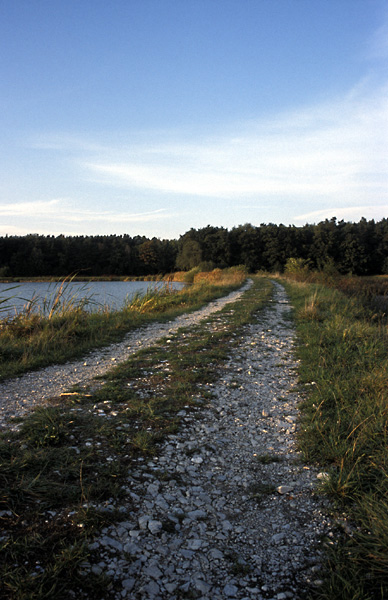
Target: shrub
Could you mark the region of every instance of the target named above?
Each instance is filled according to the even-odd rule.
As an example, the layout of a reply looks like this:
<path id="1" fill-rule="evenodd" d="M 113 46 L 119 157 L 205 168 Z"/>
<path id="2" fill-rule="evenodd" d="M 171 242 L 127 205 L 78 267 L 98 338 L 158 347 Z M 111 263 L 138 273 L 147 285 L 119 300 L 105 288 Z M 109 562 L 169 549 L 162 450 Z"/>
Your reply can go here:
<path id="1" fill-rule="evenodd" d="M 287 259 L 284 271 L 287 276 L 292 276 L 295 280 L 303 281 L 307 279 L 310 273 L 309 265 L 309 261 L 302 258 L 291 258 L 293 257 Z"/>
<path id="2" fill-rule="evenodd" d="M 200 274 L 200 269 L 198 266 L 193 268 L 185 274 L 183 281 L 188 284 L 194 283 L 195 277 L 199 272 Z"/>

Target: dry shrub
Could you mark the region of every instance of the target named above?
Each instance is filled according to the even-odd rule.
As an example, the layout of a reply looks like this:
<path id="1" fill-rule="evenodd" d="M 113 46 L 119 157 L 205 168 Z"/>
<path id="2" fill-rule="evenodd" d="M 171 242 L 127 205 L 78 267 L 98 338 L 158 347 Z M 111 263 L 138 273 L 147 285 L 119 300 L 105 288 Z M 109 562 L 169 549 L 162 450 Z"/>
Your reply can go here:
<path id="1" fill-rule="evenodd" d="M 216 283 L 214 282 L 220 283 L 223 278 L 223 271 L 220 269 L 216 268 L 209 272 L 201 272 L 197 273 L 194 277 L 194 282 L 197 283 L 201 282 L 212 283 Z"/>
<path id="2" fill-rule="evenodd" d="M 174 282 L 197 283 L 202 283 L 222 285 L 236 285 L 246 280 L 247 272 L 245 265 L 241 265 L 224 269 L 216 268 L 210 271 L 200 271 L 197 266 L 189 271 L 180 271 L 167 275 L 166 280 Z"/>
<path id="3" fill-rule="evenodd" d="M 184 282 L 184 280 L 186 273 L 185 271 L 177 271 L 179 272 L 172 273 L 167 276 L 167 280 L 173 282 Z"/>

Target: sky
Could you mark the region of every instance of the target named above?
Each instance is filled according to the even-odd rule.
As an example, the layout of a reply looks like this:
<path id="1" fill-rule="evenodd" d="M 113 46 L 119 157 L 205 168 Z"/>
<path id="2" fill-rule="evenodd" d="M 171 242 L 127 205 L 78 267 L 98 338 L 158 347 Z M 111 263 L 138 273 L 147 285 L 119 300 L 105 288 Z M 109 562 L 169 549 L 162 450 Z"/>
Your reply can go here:
<path id="1" fill-rule="evenodd" d="M 109 0 L 0 0 L 0 235 L 96 235 L 125 234 L 176 240 L 190 229 L 211 225 L 230 229 L 239 225 L 270 223 L 299 226 L 333 218 L 357 223 L 362 218 L 379 220 L 388 217 L 388 0 Z"/>

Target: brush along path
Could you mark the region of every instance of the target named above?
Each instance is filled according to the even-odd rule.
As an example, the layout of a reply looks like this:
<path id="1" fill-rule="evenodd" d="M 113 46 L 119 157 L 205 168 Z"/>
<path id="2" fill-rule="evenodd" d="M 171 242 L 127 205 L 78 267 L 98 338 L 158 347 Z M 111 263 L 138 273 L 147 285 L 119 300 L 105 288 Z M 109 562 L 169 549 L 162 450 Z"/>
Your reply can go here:
<path id="1" fill-rule="evenodd" d="M 102 375 L 112 368 L 112 364 L 124 361 L 140 349 L 147 348 L 164 336 L 174 334 L 179 328 L 194 325 L 229 303 L 236 301 L 252 284 L 252 280 L 249 281 L 239 290 L 211 302 L 200 310 L 182 315 L 167 323 L 154 323 L 136 330 L 128 334 L 122 342 L 113 344 L 105 348 L 88 353 L 84 360 L 65 363 L 64 365 L 55 365 L 0 383 L 0 430 L 10 427 L 9 419 L 22 416 L 29 410 L 40 405 L 46 400 L 59 395 L 75 385 L 84 385 L 95 377 Z"/>
<path id="2" fill-rule="evenodd" d="M 244 327 L 238 346 L 220 369 L 218 382 L 210 384 L 201 383 L 197 407 L 187 406 L 180 412 L 181 426 L 178 434 L 170 434 L 167 441 L 152 460 L 141 458 L 129 472 L 125 489 L 132 503 L 119 505 L 112 499 L 111 509 L 118 508 L 127 514 L 124 521 L 107 526 L 89 547 L 95 554 L 90 563 L 83 565 L 85 572 L 106 573 L 114 580 L 115 599 L 148 600 L 178 600 L 186 598 L 206 600 L 298 599 L 307 589 L 318 585 L 321 555 L 317 544 L 325 534 L 331 535 L 323 499 L 314 493 L 318 472 L 304 464 L 296 449 L 296 435 L 299 397 L 293 352 L 294 332 L 287 318 L 290 309 L 284 289 L 276 282 L 273 303 L 260 313 L 256 322 Z M 221 330 L 229 318 L 226 311 L 210 322 L 215 331 Z M 147 381 L 146 375 L 136 383 L 139 390 Z M 210 391 L 213 397 L 210 402 L 204 401 Z M 145 397 L 153 391 L 144 387 Z"/>

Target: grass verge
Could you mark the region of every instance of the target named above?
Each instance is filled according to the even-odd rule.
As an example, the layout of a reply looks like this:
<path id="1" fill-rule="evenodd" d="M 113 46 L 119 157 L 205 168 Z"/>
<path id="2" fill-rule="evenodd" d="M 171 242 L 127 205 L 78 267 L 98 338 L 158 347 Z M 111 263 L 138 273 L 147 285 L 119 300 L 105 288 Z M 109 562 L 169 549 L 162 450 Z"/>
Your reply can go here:
<path id="1" fill-rule="evenodd" d="M 103 309 L 91 313 L 87 309 L 86 303 L 92 302 L 92 298 L 79 302 L 77 298 L 63 300 L 66 283 L 64 281 L 57 295 L 46 301 L 45 309 L 42 314 L 36 314 L 31 305 L 13 318 L 0 320 L 0 380 L 18 375 L 33 369 L 41 368 L 50 364 L 61 363 L 81 356 L 93 348 L 104 346 L 123 338 L 124 334 L 132 329 L 156 320 L 170 320 L 183 313 L 195 310 L 211 300 L 220 297 L 241 286 L 247 275 L 241 271 L 228 269 L 220 273 L 215 283 L 205 279 L 180 291 L 173 291 L 169 288 L 159 292 L 154 290 L 143 296 L 137 296 L 128 302 L 122 311 L 111 311 Z"/>
<path id="2" fill-rule="evenodd" d="M 179 411 L 199 411 L 209 400 L 203 384 L 216 380 L 219 366 L 230 354 L 232 348 L 239 343 L 238 332 L 245 324 L 252 321 L 271 296 L 273 286 L 262 278 L 241 299 L 194 327 L 181 330 L 171 338 L 163 340 L 148 350 L 142 351 L 104 377 L 105 384 L 91 396 L 87 390 L 79 390 L 78 394 L 53 400 L 51 405 L 34 411 L 22 422 L 20 432 L 0 437 L 0 518 L 2 529 L 0 541 L 0 597 L 9 600 L 29 600 L 81 598 L 108 599 L 114 594 L 116 584 L 103 573 L 93 573 L 89 564 L 94 551 L 89 548 L 93 537 L 108 523 L 126 519 L 128 510 L 137 511 L 128 490 L 127 478 L 133 466 L 137 469 L 138 461 L 157 454 L 160 441 L 179 428 Z"/>
<path id="3" fill-rule="evenodd" d="M 387 323 L 383 317 L 374 313 L 354 295 L 350 298 L 338 290 L 320 285 L 286 282 L 286 288 L 292 300 L 299 338 L 300 378 L 308 391 L 302 409 L 303 414 L 300 433 L 300 444 L 306 458 L 326 467 L 328 475 L 323 484 L 323 491 L 331 496 L 339 515 L 346 514 L 345 527 L 337 542 L 327 545 L 327 576 L 324 584 L 314 597 L 329 600 L 369 600 L 388 598 L 388 390 Z"/>

